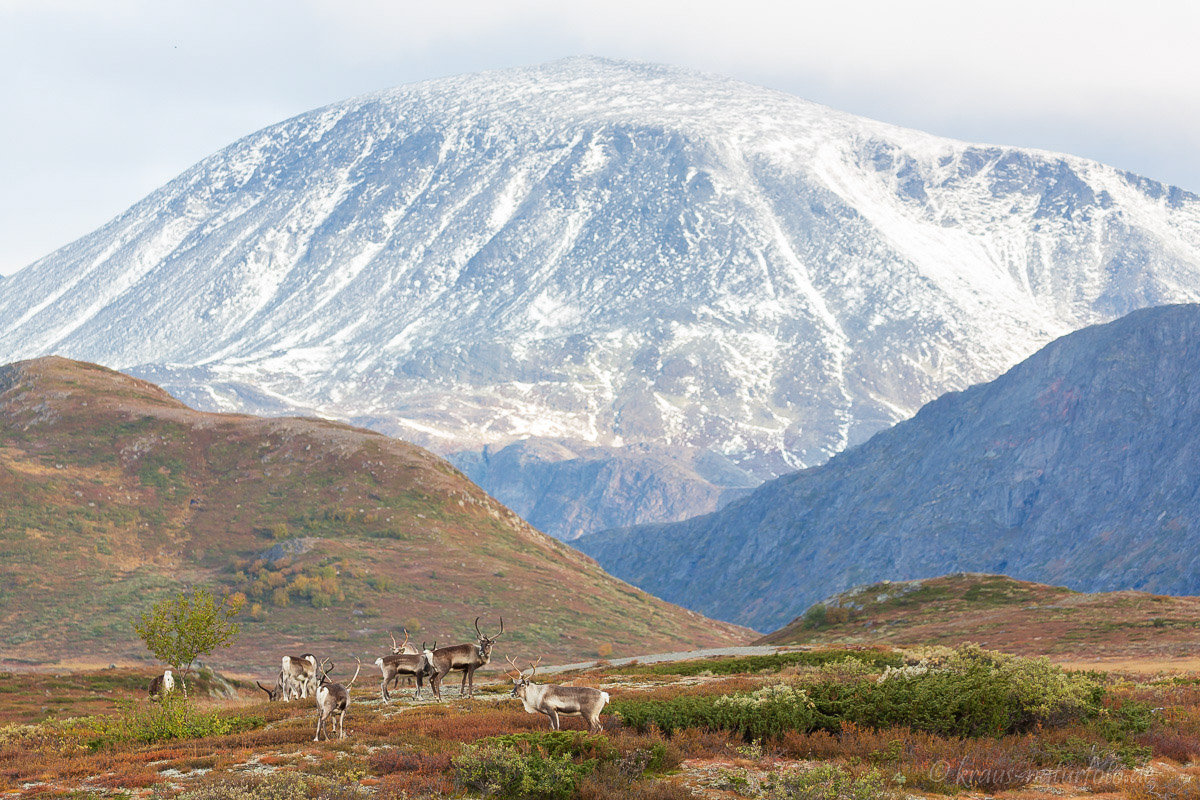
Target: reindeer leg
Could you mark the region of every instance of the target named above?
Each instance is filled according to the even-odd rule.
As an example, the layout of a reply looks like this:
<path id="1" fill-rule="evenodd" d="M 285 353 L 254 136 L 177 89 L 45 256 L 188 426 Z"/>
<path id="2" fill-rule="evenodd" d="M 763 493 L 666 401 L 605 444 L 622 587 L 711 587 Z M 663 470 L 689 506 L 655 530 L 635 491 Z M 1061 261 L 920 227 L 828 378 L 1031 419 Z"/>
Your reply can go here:
<path id="1" fill-rule="evenodd" d="M 460 698 L 464 696 L 466 688 L 468 675 L 469 675 L 471 671 L 469 668 L 463 670 L 463 674 L 462 681 L 460 687 Z"/>
<path id="2" fill-rule="evenodd" d="M 561 723 L 558 714 L 553 708 L 549 708 L 546 712 L 550 720 L 551 726 L 551 730 L 561 730 Z"/>
<path id="3" fill-rule="evenodd" d="M 385 677 L 381 685 L 381 692 L 382 700 L 386 703 L 390 702 L 390 696 L 387 688 L 388 682 Z"/>
<path id="4" fill-rule="evenodd" d="M 344 709 L 339 716 L 338 722 L 339 738 L 340 740 L 346 738 L 344 727 L 344 719 L 346 711 Z"/>

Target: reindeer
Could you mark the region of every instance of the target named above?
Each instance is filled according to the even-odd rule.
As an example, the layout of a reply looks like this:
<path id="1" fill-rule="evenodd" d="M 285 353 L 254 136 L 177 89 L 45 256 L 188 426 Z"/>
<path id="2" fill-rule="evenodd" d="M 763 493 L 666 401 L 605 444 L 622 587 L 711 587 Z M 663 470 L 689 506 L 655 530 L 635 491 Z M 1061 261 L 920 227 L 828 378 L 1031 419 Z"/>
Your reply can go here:
<path id="1" fill-rule="evenodd" d="M 315 696 L 318 713 L 318 720 L 314 742 L 318 741 L 322 730 L 325 730 L 326 740 L 330 740 L 328 731 L 325 727 L 326 720 L 337 714 L 334 726 L 340 740 L 345 738 L 344 717 L 350 701 L 349 691 L 361 671 L 361 661 L 356 657 L 358 664 L 353 678 L 345 686 L 331 681 L 328 672 L 334 668 L 334 664 L 330 662 L 329 670 L 325 669 L 323 661 L 321 666 Z"/>
<path id="2" fill-rule="evenodd" d="M 527 678 L 511 657 L 508 662 L 516 671 L 516 675 L 508 674 L 515 684 L 511 695 L 521 700 L 527 713 L 542 713 L 549 717 L 551 730 L 561 730 L 560 715 L 577 715 L 583 717 L 590 733 L 599 733 L 603 729 L 599 720 L 600 713 L 611 698 L 607 692 L 591 688 L 553 685 L 538 685 L 532 682 L 541 659 L 531 663 L 531 673 Z"/>
<path id="3" fill-rule="evenodd" d="M 479 616 L 475 621 L 475 628 L 478 638 L 476 644 L 461 644 L 433 650 L 432 657 L 433 673 L 431 677 L 431 686 L 437 699 L 441 700 L 441 682 L 449 672 L 459 670 L 463 672 L 462 684 L 460 688 L 460 697 L 470 682 L 470 695 L 473 699 L 473 677 L 476 669 L 489 663 L 492 648 L 495 642 L 504 631 L 503 619 L 500 617 L 500 631 L 493 637 L 484 636 L 478 626 Z"/>
<path id="4" fill-rule="evenodd" d="M 393 681 L 405 677 L 415 678 L 415 690 L 414 699 L 419 699 L 423 678 L 427 674 L 431 672 L 433 653 L 423 642 L 421 652 L 417 654 L 399 653 L 394 652 L 390 655 L 376 659 L 375 663 L 381 670 L 382 675 L 381 690 L 381 695 L 384 702 L 390 702 L 391 698 L 388 689 L 389 684 Z"/>
<path id="5" fill-rule="evenodd" d="M 174 690 L 175 683 L 172 670 L 168 668 L 164 671 L 162 675 L 157 675 L 150 681 L 148 692 L 150 699 L 155 700 L 160 700 L 167 694 Z"/>
<path id="6" fill-rule="evenodd" d="M 409 632 L 404 627 L 405 641 L 398 645 L 393 635 L 389 634 L 392 640 L 391 654 L 396 655 L 407 654 L 414 655 L 418 655 L 422 652 L 415 645 L 410 643 L 410 639 Z M 404 682 L 412 683 L 412 678 L 401 675 L 392 677 L 398 686 Z M 380 659 L 376 659 L 376 665 L 380 665 Z"/>
<path id="7" fill-rule="evenodd" d="M 286 687 L 285 673 L 281 671 L 278 676 L 276 684 L 272 689 L 265 686 L 259 681 L 255 681 L 259 688 L 267 693 L 269 701 L 273 702 L 282 699 L 288 699 L 285 691 Z"/>
<path id="8" fill-rule="evenodd" d="M 298 656 L 282 656 L 281 661 L 281 681 L 283 692 L 283 700 L 289 701 L 296 698 L 305 699 L 309 696 L 310 686 L 316 682 L 317 674 L 317 662 L 315 656 L 309 652 Z"/>

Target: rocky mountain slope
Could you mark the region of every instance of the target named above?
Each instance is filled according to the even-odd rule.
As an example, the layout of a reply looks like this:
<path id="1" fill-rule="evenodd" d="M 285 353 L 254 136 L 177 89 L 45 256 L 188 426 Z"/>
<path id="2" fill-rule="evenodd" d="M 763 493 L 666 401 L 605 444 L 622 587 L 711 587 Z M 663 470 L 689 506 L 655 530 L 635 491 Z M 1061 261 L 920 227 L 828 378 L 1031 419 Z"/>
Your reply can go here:
<path id="1" fill-rule="evenodd" d="M 0 368 L 0 609 L 4 662 L 12 664 L 62 663 L 75 666 L 137 661 L 145 652 L 129 622 L 153 600 L 189 585 L 203 584 L 248 595 L 243 633 L 235 649 L 214 655 L 224 667 L 265 670 L 289 649 L 373 660 L 402 626 L 428 641 L 467 640 L 477 614 L 493 629 L 502 614 L 508 627 L 499 652 L 579 657 L 744 642 L 748 632 L 662 602 L 607 575 L 586 557 L 532 528 L 441 459 L 416 446 L 344 424 L 299 418 L 267 418 L 195 412 L 151 384 L 90 364 L 49 357 Z"/>
<path id="2" fill-rule="evenodd" d="M 902 647 L 925 645 L 955 646 L 972 641 L 995 650 L 1029 656 L 1050 656 L 1056 660 L 1167 659 L 1194 656 L 1200 643 L 1200 596 L 1173 597 L 1134 591 L 1082 593 L 1056 586 L 979 573 L 960 573 L 928 579 L 884 582 L 856 587 L 810 607 L 804 615 L 759 640 L 759 644 L 794 645 L 889 645 Z"/>
<path id="3" fill-rule="evenodd" d="M 713 451 L 761 479 L 814 464 L 909 415 L 943 392 L 993 378 L 1058 335 L 1150 305 L 1200 300 L 1200 198 L 1088 160 L 1032 150 L 962 143 L 851 116 L 788 95 L 709 75 L 641 63 L 572 59 L 541 66 L 436 80 L 345 100 L 263 129 L 207 158 L 103 227 L 6 279 L 0 301 L 0 362 L 54 353 L 135 372 L 199 408 L 264 413 L 317 413 L 362 424 L 449 453 L 535 436 L 583 447 L 659 446 Z M 612 508 L 568 509 L 573 519 L 610 520 Z"/>
<path id="4" fill-rule="evenodd" d="M 568 542 L 588 532 L 659 521 L 677 521 L 718 509 L 757 486 L 761 482 L 713 451 L 637 444 L 623 448 L 570 446 L 559 442 L 527 438 L 501 448 L 485 447 L 452 455 L 449 459 L 477 484 L 489 487 L 490 493 L 536 527 Z"/>
<path id="5" fill-rule="evenodd" d="M 928 577 L 956 571 L 1001 573 L 1087 591 L 1138 589 L 1166 594 L 1200 594 L 1200 305 L 1182 305 L 1137 311 L 1113 323 L 1091 327 L 1057 340 L 995 381 L 941 397 L 904 422 L 822 465 L 771 481 L 720 511 L 682 523 L 624 529 L 585 537 L 576 544 L 611 571 L 652 593 L 707 614 L 769 631 L 784 624 L 825 596 L 867 582 Z"/>

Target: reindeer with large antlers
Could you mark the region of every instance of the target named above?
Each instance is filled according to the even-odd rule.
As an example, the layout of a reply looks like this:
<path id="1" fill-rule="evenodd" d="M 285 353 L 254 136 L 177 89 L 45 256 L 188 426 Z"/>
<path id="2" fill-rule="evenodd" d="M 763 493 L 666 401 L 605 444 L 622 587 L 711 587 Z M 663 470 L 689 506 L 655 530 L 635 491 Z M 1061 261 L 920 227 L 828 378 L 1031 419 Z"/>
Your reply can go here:
<path id="1" fill-rule="evenodd" d="M 327 670 L 324 666 L 326 662 L 322 660 L 319 672 L 318 684 L 315 694 L 318 716 L 317 729 L 313 740 L 317 742 L 323 729 L 328 740 L 330 734 L 325 726 L 326 720 L 335 715 L 334 727 L 340 739 L 345 739 L 344 719 L 350 700 L 349 690 L 358 676 L 361 669 L 361 661 L 356 657 L 358 664 L 354 676 L 349 683 L 344 686 L 330 680 L 329 671 L 335 667 L 331 661 Z"/>
<path id="2" fill-rule="evenodd" d="M 500 630 L 495 636 L 487 637 L 479 629 L 477 616 L 474 624 L 477 635 L 477 644 L 461 644 L 435 649 L 432 653 L 433 672 L 431 676 L 431 686 L 437 699 L 441 700 L 441 682 L 449 672 L 459 670 L 463 672 L 462 684 L 460 688 L 460 697 L 470 687 L 469 696 L 473 698 L 473 675 L 478 668 L 489 663 L 492 649 L 495 642 L 504 632 L 503 617 L 500 618 Z"/>
<path id="3" fill-rule="evenodd" d="M 532 682 L 541 659 L 531 663 L 531 672 L 527 677 L 512 659 L 507 658 L 517 674 L 508 673 L 515 683 L 512 696 L 521 699 L 527 713 L 541 713 L 547 715 L 550 721 L 551 730 L 561 730 L 560 715 L 577 715 L 583 717 L 590 733 L 599 733 L 603 729 L 598 716 L 610 699 L 609 693 L 594 688 L 552 685 L 538 685 Z"/>

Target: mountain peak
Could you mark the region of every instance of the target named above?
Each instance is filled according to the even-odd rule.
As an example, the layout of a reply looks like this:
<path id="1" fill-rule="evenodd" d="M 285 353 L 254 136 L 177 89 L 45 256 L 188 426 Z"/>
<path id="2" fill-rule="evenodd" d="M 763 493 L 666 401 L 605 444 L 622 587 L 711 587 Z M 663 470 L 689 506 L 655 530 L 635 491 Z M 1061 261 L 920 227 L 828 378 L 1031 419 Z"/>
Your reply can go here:
<path id="1" fill-rule="evenodd" d="M 531 437 L 614 449 L 642 443 L 711 451 L 761 479 L 824 461 L 946 392 L 992 378 L 1058 335 L 1150 305 L 1200 299 L 1200 199 L 1082 159 L 1013 148 L 973 146 L 854 117 L 758 86 L 660 65 L 584 58 L 420 83 L 335 103 L 251 134 L 201 162 L 111 222 L 6 280 L 0 300 L 0 362 L 56 353 L 148 375 L 184 401 L 209 409 L 314 414 L 356 421 L 449 453 Z"/>

